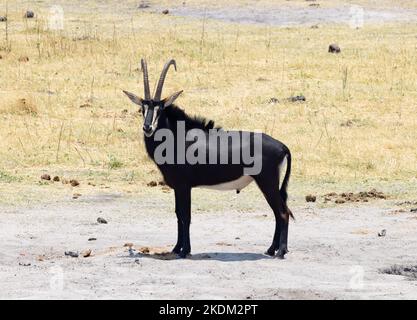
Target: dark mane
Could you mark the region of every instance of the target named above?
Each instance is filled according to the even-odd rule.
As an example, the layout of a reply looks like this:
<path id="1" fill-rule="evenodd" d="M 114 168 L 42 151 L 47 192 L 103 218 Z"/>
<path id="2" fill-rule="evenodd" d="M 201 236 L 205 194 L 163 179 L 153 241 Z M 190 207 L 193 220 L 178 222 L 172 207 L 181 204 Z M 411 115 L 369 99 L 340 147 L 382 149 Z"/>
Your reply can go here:
<path id="1" fill-rule="evenodd" d="M 186 131 L 193 129 L 200 129 L 208 132 L 211 129 L 216 129 L 220 130 L 222 128 L 215 125 L 214 120 L 209 120 L 205 118 L 197 116 L 190 117 L 190 116 L 186 114 L 184 110 L 175 105 L 171 105 L 166 109 L 165 113 L 169 121 L 185 121 L 185 127 Z"/>

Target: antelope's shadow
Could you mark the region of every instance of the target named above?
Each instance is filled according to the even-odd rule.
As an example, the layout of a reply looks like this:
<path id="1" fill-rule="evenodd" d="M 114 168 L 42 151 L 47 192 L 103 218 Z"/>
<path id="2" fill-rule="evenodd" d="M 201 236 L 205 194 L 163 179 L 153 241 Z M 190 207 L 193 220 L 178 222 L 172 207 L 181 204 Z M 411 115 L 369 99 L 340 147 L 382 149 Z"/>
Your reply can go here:
<path id="1" fill-rule="evenodd" d="M 253 261 L 265 259 L 274 259 L 267 255 L 258 253 L 238 252 L 207 252 L 205 253 L 199 253 L 190 255 L 185 259 L 192 260 L 205 260 L 210 261 L 210 260 L 226 262 L 245 261 Z M 150 259 L 163 260 L 174 260 L 181 259 L 175 254 L 170 252 L 156 253 L 143 253 L 134 251 L 130 251 L 129 254 L 130 258 L 140 259 L 146 258 Z"/>

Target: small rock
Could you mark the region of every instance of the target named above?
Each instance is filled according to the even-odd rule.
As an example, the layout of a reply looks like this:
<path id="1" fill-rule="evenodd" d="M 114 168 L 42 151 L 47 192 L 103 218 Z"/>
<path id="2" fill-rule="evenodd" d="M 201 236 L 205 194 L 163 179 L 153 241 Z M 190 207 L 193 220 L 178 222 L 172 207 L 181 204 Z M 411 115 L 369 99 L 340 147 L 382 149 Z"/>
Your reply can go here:
<path id="1" fill-rule="evenodd" d="M 311 195 L 307 195 L 305 198 L 307 203 L 308 202 L 316 202 L 316 196 L 309 194 Z"/>
<path id="2" fill-rule="evenodd" d="M 31 263 L 23 263 L 19 262 L 19 266 L 31 266 Z"/>
<path id="3" fill-rule="evenodd" d="M 24 14 L 24 18 L 34 18 L 35 15 L 33 11 L 29 10 Z"/>
<path id="4" fill-rule="evenodd" d="M 162 11 L 162 14 L 166 15 L 169 14 L 169 11 L 170 10 L 166 9 Z"/>
<path id="5" fill-rule="evenodd" d="M 330 44 L 329 47 L 328 52 L 331 53 L 340 53 L 341 51 L 340 47 L 336 44 Z"/>
<path id="6" fill-rule="evenodd" d="M 156 181 L 152 181 L 148 183 L 147 186 L 150 187 L 154 187 L 158 185 Z"/>
<path id="7" fill-rule="evenodd" d="M 279 103 L 279 100 L 277 98 L 273 97 L 269 99 L 268 102 L 270 104 L 274 104 Z"/>
<path id="8" fill-rule="evenodd" d="M 166 186 L 164 186 L 161 188 L 164 193 L 168 193 L 171 192 L 171 191 L 170 187 Z"/>
<path id="9" fill-rule="evenodd" d="M 345 200 L 343 199 L 336 199 L 335 202 L 337 204 L 341 204 L 345 203 Z"/>
<path id="10" fill-rule="evenodd" d="M 101 224 L 107 224 L 107 221 L 103 218 L 99 217 L 98 219 L 97 217 L 97 222 Z"/>
<path id="11" fill-rule="evenodd" d="M 0 16 L 0 22 L 6 22 L 7 21 L 7 17 L 5 16 Z"/>
<path id="12" fill-rule="evenodd" d="M 41 174 L 41 179 L 44 180 L 50 181 L 51 180 L 51 176 L 48 174 L 43 174 L 42 176 Z"/>
<path id="13" fill-rule="evenodd" d="M 134 244 L 132 243 L 126 243 L 125 242 L 124 247 L 129 247 L 129 248 L 133 247 Z"/>
<path id="14" fill-rule="evenodd" d="M 296 95 L 298 96 L 294 96 L 287 99 L 291 102 L 297 102 L 304 101 L 305 103 L 306 99 L 305 96 L 301 95 Z"/>
<path id="15" fill-rule="evenodd" d="M 83 195 L 79 193 L 74 193 L 72 198 L 75 199 L 77 199 Z"/>
<path id="16" fill-rule="evenodd" d="M 54 176 L 53 179 L 54 182 L 59 182 L 60 180 L 59 176 Z"/>
<path id="17" fill-rule="evenodd" d="M 92 252 L 92 250 L 90 249 L 89 249 L 82 251 L 81 254 L 84 258 L 90 257 Z"/>
<path id="18" fill-rule="evenodd" d="M 417 212 L 417 208 L 413 208 L 409 210 L 411 211 L 409 212 Z"/>
<path id="19" fill-rule="evenodd" d="M 94 237 L 92 237 L 87 240 L 89 241 L 95 241 L 98 239 Z"/>
<path id="20" fill-rule="evenodd" d="M 165 181 L 160 181 L 157 183 L 161 186 L 166 186 L 166 185 Z"/>
<path id="21" fill-rule="evenodd" d="M 151 6 L 147 3 L 145 2 L 141 2 L 143 3 L 139 4 L 138 9 L 145 9 L 150 7 Z"/>
<path id="22" fill-rule="evenodd" d="M 384 230 L 381 230 L 378 234 L 379 237 L 384 237 L 386 234 L 386 229 L 382 229 Z"/>
<path id="23" fill-rule="evenodd" d="M 76 258 L 80 255 L 79 254 L 78 252 L 71 251 L 67 251 L 66 250 L 65 255 L 68 256 Z"/>
<path id="24" fill-rule="evenodd" d="M 80 185 L 80 184 L 77 180 L 73 179 L 69 181 L 71 182 L 70 183 L 72 187 L 76 187 Z"/>
<path id="25" fill-rule="evenodd" d="M 316 24 L 314 25 L 313 25 L 309 28 L 314 29 L 318 29 L 319 27 L 320 26 Z"/>

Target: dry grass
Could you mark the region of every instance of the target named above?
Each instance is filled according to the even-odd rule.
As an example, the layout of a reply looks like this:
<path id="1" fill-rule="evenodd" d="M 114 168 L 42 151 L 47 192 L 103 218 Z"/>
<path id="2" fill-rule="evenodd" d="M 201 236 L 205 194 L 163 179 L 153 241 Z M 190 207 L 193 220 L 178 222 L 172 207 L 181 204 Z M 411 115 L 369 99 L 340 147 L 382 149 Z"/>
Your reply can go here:
<path id="1" fill-rule="evenodd" d="M 21 17 L 25 7 L 22 1 L 9 1 L 8 43 L 5 42 L 4 25 L 0 23 L 0 92 L 2 99 L 0 106 L 0 167 L 3 173 L 19 177 L 19 183 L 34 183 L 44 170 L 81 176 L 86 180 L 131 189 L 157 178 L 158 173 L 145 155 L 140 128 L 141 120 L 135 108 L 122 93 L 124 89 L 142 94 L 141 75 L 137 68 L 140 57 L 147 57 L 152 81 L 156 81 L 163 63 L 171 56 L 177 60 L 178 72 L 169 74 L 164 93 L 185 88 L 185 93 L 178 103 L 190 113 L 208 116 L 226 128 L 259 129 L 285 142 L 291 149 L 295 159 L 293 180 L 298 187 L 305 183 L 316 188 L 325 187 L 326 191 L 340 184 L 355 189 L 370 182 L 396 185 L 398 194 L 405 192 L 401 186 L 417 186 L 417 117 L 415 112 L 417 97 L 417 49 L 416 44 L 417 28 L 415 24 L 397 24 L 374 26 L 353 30 L 346 26 L 322 26 L 318 29 L 302 28 L 284 28 L 248 25 L 236 25 L 210 21 L 200 21 L 128 10 L 118 13 L 76 10 L 77 3 L 66 11 L 64 32 L 46 31 L 47 6 L 34 7 L 38 19 L 26 20 Z M 337 41 L 343 50 L 340 55 L 327 54 L 327 45 Z M 284 101 L 288 96 L 303 94 L 308 99 L 304 104 Z M 274 96 L 281 102 L 273 104 L 267 102 Z M 30 61 L 18 61 L 25 55 Z M 84 8 L 95 5 L 83 3 Z M 126 8 L 134 3 L 128 0 Z"/>

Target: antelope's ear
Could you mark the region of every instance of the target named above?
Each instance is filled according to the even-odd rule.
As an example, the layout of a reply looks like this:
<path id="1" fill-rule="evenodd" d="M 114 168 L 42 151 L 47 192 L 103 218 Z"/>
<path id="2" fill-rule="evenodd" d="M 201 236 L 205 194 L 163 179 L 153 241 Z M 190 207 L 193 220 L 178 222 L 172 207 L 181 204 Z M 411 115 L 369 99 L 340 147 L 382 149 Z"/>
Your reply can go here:
<path id="1" fill-rule="evenodd" d="M 173 104 L 174 102 L 179 96 L 183 91 L 183 90 L 180 91 L 173 94 L 167 98 L 166 97 L 163 101 L 164 105 L 164 108 L 169 106 Z"/>
<path id="2" fill-rule="evenodd" d="M 123 91 L 129 98 L 132 102 L 140 106 L 144 105 L 143 104 L 143 99 L 142 99 L 139 97 L 129 92 L 123 90 Z"/>

